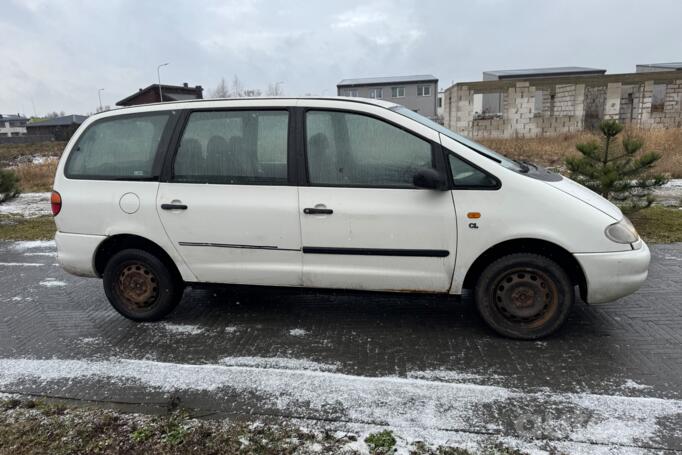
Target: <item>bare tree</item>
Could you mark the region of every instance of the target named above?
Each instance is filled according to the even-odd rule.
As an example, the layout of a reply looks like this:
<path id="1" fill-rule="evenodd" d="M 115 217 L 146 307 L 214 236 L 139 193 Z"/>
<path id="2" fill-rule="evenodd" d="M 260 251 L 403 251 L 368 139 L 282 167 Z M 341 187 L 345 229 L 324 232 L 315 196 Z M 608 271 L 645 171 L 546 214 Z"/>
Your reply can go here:
<path id="1" fill-rule="evenodd" d="M 243 96 L 246 97 L 258 97 L 262 96 L 262 91 L 259 89 L 245 89 L 243 92 Z"/>
<path id="2" fill-rule="evenodd" d="M 223 76 L 215 89 L 211 91 L 210 96 L 212 98 L 226 98 L 230 96 L 225 80 Z"/>
<path id="3" fill-rule="evenodd" d="M 236 74 L 235 73 L 232 83 L 232 94 L 230 94 L 234 97 L 240 97 L 244 96 L 244 92 L 242 83 Z"/>
<path id="4" fill-rule="evenodd" d="M 276 82 L 278 83 L 272 83 L 268 84 L 268 87 L 266 92 L 266 96 L 281 96 L 284 94 L 280 82 Z"/>

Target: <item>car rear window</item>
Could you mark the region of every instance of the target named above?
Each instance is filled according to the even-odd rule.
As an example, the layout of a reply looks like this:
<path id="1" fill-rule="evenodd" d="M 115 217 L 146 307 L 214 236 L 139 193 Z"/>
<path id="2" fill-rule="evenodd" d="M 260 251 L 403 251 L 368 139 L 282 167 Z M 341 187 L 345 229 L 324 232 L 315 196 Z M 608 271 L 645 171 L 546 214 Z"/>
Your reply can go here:
<path id="1" fill-rule="evenodd" d="M 67 178 L 136 179 L 148 178 L 153 176 L 153 166 L 160 140 L 169 118 L 169 113 L 155 113 L 130 116 L 109 118 L 95 122 L 82 134 L 70 155 L 66 165 L 65 174 Z"/>

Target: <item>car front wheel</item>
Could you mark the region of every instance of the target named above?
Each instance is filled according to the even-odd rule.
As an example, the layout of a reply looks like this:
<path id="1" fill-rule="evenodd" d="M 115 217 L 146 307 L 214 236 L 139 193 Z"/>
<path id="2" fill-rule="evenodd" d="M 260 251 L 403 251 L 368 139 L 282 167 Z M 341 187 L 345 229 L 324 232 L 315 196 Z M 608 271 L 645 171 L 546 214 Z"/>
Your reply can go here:
<path id="1" fill-rule="evenodd" d="M 172 311 L 178 304 L 183 294 L 184 284 L 162 261 L 155 256 L 143 250 L 135 249 L 126 249 L 115 254 L 108 262 L 104 271 L 103 280 L 105 293 L 112 306 L 122 315 L 132 320 L 139 321 L 155 321 L 161 319 Z"/>
<path id="2" fill-rule="evenodd" d="M 485 268 L 478 280 L 475 291 L 476 304 L 479 312 L 488 325 L 502 335 L 518 339 L 536 339 L 549 335 L 558 329 L 567 318 L 574 300 L 574 287 L 569 277 L 562 267 L 551 259 L 540 255 L 525 253 L 518 253 L 505 256 L 493 262 Z"/>

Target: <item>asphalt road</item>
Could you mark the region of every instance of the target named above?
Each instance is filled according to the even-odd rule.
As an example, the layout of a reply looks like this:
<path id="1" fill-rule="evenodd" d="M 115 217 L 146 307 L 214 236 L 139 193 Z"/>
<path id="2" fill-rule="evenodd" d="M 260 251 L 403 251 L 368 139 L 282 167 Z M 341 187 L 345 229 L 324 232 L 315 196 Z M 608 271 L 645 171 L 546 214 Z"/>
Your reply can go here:
<path id="1" fill-rule="evenodd" d="M 640 292 L 614 303 L 594 307 L 577 301 L 568 323 L 557 335 L 536 343 L 501 339 L 485 327 L 469 300 L 432 296 L 334 292 L 309 292 L 260 288 L 188 289 L 180 306 L 165 322 L 141 325 L 121 318 L 107 303 L 99 280 L 78 278 L 65 274 L 56 264 L 54 244 L 42 242 L 0 242 L 0 391 L 124 405 L 133 410 L 160 410 L 172 401 L 210 416 L 233 416 L 263 420 L 280 418 L 334 428 L 372 428 L 388 425 L 407 437 L 469 445 L 502 438 L 525 447 L 554 447 L 567 450 L 634 452 L 682 450 L 682 245 L 653 245 L 650 278 Z"/>

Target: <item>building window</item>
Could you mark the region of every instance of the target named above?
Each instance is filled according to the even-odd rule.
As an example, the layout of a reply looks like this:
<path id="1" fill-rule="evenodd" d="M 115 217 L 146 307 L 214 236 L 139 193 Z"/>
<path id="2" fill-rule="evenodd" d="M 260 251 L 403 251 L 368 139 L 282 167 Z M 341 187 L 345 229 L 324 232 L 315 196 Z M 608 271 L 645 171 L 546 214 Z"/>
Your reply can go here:
<path id="1" fill-rule="evenodd" d="M 359 90 L 355 89 L 344 90 L 344 96 L 349 97 L 358 97 L 358 91 Z"/>
<path id="2" fill-rule="evenodd" d="M 371 89 L 369 92 L 369 97 L 375 99 L 379 99 L 383 98 L 383 89 L 381 88 L 374 88 L 376 89 Z"/>
<path id="3" fill-rule="evenodd" d="M 421 85 L 417 87 L 417 95 L 420 96 L 431 96 L 431 86 L 429 85 Z"/>
<path id="4" fill-rule="evenodd" d="M 391 89 L 393 99 L 394 98 L 401 98 L 405 96 L 405 87 L 392 87 Z"/>
<path id="5" fill-rule="evenodd" d="M 653 89 L 652 95 L 651 112 L 664 112 L 666 92 L 666 84 L 654 84 Z"/>
<path id="6" fill-rule="evenodd" d="M 443 106 L 443 97 L 441 96 L 439 96 L 437 100 L 437 106 L 438 108 L 442 108 Z"/>

